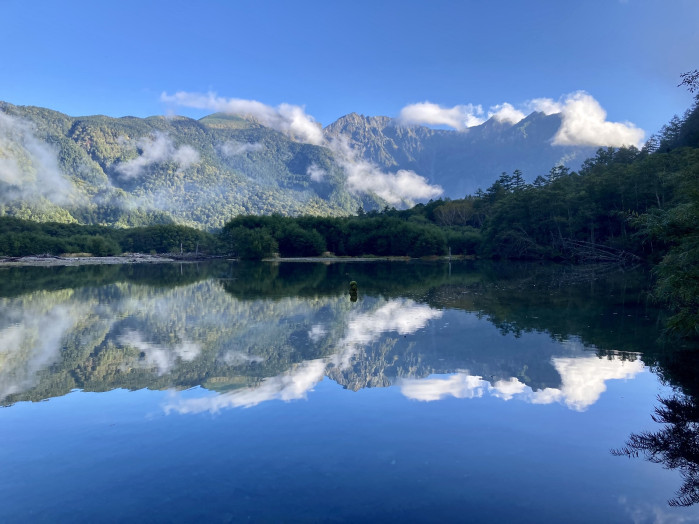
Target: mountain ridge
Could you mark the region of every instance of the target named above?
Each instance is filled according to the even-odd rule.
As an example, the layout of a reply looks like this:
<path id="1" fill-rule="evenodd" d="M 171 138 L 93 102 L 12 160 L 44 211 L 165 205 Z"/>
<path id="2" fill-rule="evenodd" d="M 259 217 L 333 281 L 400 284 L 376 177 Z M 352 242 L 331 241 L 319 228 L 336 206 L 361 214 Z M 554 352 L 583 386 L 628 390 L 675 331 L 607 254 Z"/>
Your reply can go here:
<path id="1" fill-rule="evenodd" d="M 345 115 L 322 129 L 324 143 L 317 145 L 302 142 L 246 116 L 214 113 L 197 120 L 183 116 L 115 117 L 100 115 L 72 117 L 51 109 L 0 102 L 0 213 L 35 220 L 104 224 L 124 227 L 154 223 L 172 222 L 215 229 L 237 214 L 348 215 L 361 206 L 368 210 L 384 207 L 389 202 L 409 203 L 409 197 L 386 200 L 377 189 L 385 185 L 398 192 L 408 183 L 430 189 L 429 195 L 435 194 L 437 184 L 444 189 L 443 197 L 458 198 L 490 185 L 503 171 L 522 170 L 529 181 L 563 160 L 573 170 L 596 148 L 555 146 L 550 142 L 560 123 L 560 116 L 533 113 L 514 126 L 491 119 L 464 132 L 416 126 L 402 126 L 388 116 Z M 336 147 L 341 142 L 350 148 Z"/>
<path id="2" fill-rule="evenodd" d="M 460 131 L 427 128 L 423 126 L 404 126 L 389 117 L 368 117 L 354 113 L 342 117 L 323 129 L 326 136 L 334 139 L 343 135 L 361 156 L 385 169 L 409 169 L 444 187 L 446 197 L 461 198 L 489 186 L 502 172 L 523 171 L 526 180 L 531 182 L 539 175 L 545 175 L 554 165 L 562 164 L 571 169 L 577 169 L 584 159 L 595 153 L 596 147 L 554 145 L 552 140 L 561 124 L 561 114 L 546 115 L 540 112 L 533 112 L 515 125 L 491 118 L 482 124 Z"/>
<path id="3" fill-rule="evenodd" d="M 103 116 L 71 117 L 49 109 L 0 103 L 0 158 L 10 159 L 0 166 L 0 213 L 42 221 L 49 220 L 129 226 L 171 221 L 208 228 L 218 227 L 237 214 L 260 213 L 347 215 L 363 205 L 369 208 L 381 205 L 381 200 L 368 195 L 357 196 L 348 191 L 341 172 L 333 163 L 331 153 L 325 148 L 293 141 L 277 131 L 257 124 L 215 126 L 222 118 L 197 120 L 183 117 L 116 118 Z M 325 171 L 325 179 L 313 183 L 306 171 L 310 165 L 320 166 Z M 71 185 L 70 195 L 57 199 L 57 193 L 44 187 Z M 54 156 L 55 168 L 47 170 L 40 157 Z M 37 180 L 35 173 L 52 172 L 43 180 Z"/>

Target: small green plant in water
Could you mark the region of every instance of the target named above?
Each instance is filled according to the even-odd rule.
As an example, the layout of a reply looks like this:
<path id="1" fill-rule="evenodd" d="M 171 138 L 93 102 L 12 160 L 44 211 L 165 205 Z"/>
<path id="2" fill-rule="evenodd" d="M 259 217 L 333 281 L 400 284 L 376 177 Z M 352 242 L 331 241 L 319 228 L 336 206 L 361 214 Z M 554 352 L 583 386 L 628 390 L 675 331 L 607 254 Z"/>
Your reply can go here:
<path id="1" fill-rule="evenodd" d="M 349 285 L 350 300 L 353 302 L 357 302 L 358 287 L 356 281 L 351 281 Z"/>

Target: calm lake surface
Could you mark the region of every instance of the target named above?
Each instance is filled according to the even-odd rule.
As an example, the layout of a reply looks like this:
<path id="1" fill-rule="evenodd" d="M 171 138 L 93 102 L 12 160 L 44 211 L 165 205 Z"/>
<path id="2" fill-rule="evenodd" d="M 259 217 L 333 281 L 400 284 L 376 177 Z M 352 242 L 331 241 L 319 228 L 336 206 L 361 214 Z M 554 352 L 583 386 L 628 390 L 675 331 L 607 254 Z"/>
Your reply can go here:
<path id="1" fill-rule="evenodd" d="M 613 455 L 632 435 L 664 428 L 650 417 L 661 400 L 691 390 L 697 366 L 658 342 L 663 315 L 646 300 L 647 273 L 610 268 L 468 263 L 309 263 L 253 264 L 221 263 L 0 269 L 0 522 L 277 522 L 281 521 L 656 522 L 699 522 L 699 506 L 673 507 L 668 504 L 686 479 L 680 471 L 647 460 Z M 347 293 L 351 279 L 360 287 L 356 302 Z"/>

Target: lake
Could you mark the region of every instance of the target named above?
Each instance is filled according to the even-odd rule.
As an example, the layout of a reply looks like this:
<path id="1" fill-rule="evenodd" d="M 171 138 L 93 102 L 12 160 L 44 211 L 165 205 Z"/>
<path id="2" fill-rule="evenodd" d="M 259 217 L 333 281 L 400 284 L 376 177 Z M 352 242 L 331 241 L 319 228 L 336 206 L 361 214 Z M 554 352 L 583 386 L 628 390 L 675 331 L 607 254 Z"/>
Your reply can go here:
<path id="1" fill-rule="evenodd" d="M 414 262 L 213 263 L 0 269 L 0 521 L 5 522 L 336 522 L 386 521 L 547 522 L 699 522 L 699 506 L 670 506 L 683 484 L 691 490 L 697 473 L 636 457 L 614 455 L 633 437 L 668 427 L 650 417 L 665 399 L 695 397 L 696 358 L 661 342 L 663 315 L 647 298 L 648 275 L 642 271 L 600 266 L 570 267 L 529 264 Z M 349 281 L 357 281 L 358 295 L 349 296 Z"/>

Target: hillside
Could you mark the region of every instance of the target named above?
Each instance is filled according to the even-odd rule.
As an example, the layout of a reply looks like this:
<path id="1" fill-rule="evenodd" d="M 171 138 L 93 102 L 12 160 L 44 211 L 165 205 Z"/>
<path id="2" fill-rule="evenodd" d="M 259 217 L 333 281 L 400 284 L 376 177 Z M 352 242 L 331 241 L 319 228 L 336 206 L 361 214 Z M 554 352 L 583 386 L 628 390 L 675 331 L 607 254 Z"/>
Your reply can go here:
<path id="1" fill-rule="evenodd" d="M 113 118 L 104 116 L 71 117 L 49 109 L 0 103 L 0 214 L 39 221 L 113 225 L 123 227 L 172 222 L 209 229 L 220 228 L 226 221 L 239 214 L 326 215 L 335 216 L 352 214 L 361 206 L 367 210 L 383 208 L 387 204 L 400 207 L 439 196 L 458 198 L 490 185 L 503 171 L 522 170 L 529 181 L 561 162 L 576 169 L 593 148 L 551 145 L 551 139 L 560 125 L 560 116 L 534 113 L 514 126 L 492 119 L 463 133 L 417 126 L 396 126 L 389 117 L 366 117 L 352 113 L 325 127 L 321 146 L 304 143 L 248 118 L 218 113 L 196 120 L 184 117 Z"/>
<path id="2" fill-rule="evenodd" d="M 51 110 L 0 103 L 0 213 L 36 220 L 107 224 L 123 226 L 170 222 L 216 228 L 235 215 L 280 213 L 289 215 L 306 214 L 343 215 L 355 211 L 360 204 L 370 208 L 383 203 L 370 195 L 358 196 L 347 191 L 341 170 L 334 164 L 331 152 L 326 148 L 295 142 L 275 131 L 237 117 L 212 115 L 199 121 L 183 117 L 115 118 L 96 116 L 73 118 Z M 311 166 L 324 170 L 322 179 L 312 180 L 308 172 Z"/>

